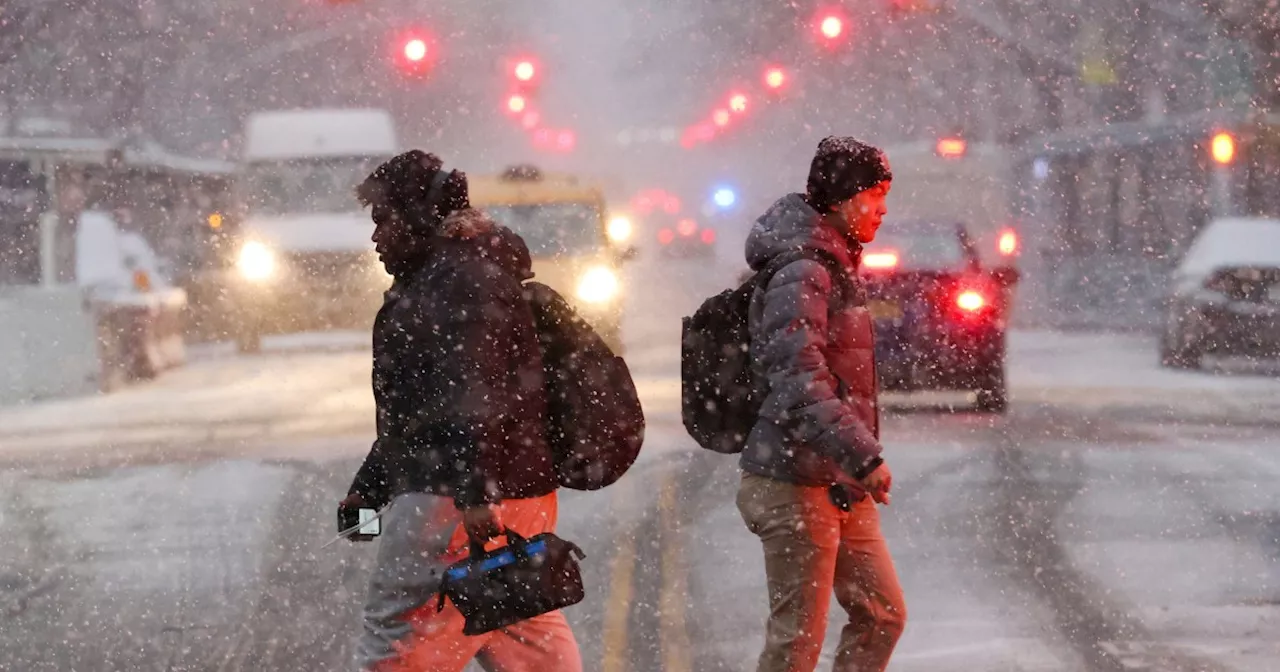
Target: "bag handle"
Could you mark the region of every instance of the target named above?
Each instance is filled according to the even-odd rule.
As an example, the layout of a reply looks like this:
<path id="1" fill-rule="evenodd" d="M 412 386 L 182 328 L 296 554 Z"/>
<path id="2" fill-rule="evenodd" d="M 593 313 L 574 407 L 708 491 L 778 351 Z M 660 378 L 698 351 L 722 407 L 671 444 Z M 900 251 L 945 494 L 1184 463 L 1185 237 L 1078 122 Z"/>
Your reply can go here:
<path id="1" fill-rule="evenodd" d="M 520 559 L 526 555 L 525 547 L 527 540 L 511 529 L 507 529 L 500 535 L 507 538 L 507 545 Z M 447 571 L 442 578 L 437 591 L 438 599 L 437 614 L 444 610 L 449 579 Z M 473 541 L 469 541 L 469 554 L 467 560 L 468 564 L 476 563 L 485 553 L 484 545 Z"/>
<path id="2" fill-rule="evenodd" d="M 528 540 L 510 529 L 503 533 L 508 538 L 508 547 L 519 557 L 527 557 L 525 548 Z M 437 592 L 438 601 L 437 606 L 437 614 L 444 610 L 449 579 L 447 573 L 442 577 Z M 470 542 L 470 554 L 467 562 L 473 562 L 485 554 L 483 545 Z M 563 540 L 573 555 L 580 561 L 586 558 L 585 552 L 576 544 L 567 540 Z"/>
<path id="3" fill-rule="evenodd" d="M 517 558 L 523 558 L 526 554 L 525 548 L 527 540 L 516 532 L 508 528 L 499 536 L 505 536 L 507 540 L 507 544 L 506 548 L 510 549 L 516 554 Z M 469 540 L 469 552 L 468 563 L 474 562 L 486 553 L 483 544 L 478 543 L 473 540 Z"/>

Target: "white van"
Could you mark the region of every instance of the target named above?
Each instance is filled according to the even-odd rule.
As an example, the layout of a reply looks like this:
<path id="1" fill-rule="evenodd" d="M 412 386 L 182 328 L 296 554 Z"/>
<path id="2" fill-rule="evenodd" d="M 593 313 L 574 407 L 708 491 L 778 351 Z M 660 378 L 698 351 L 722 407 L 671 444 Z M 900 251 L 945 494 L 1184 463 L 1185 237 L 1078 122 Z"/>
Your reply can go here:
<path id="1" fill-rule="evenodd" d="M 241 352 L 259 350 L 262 335 L 322 328 L 368 328 L 389 283 L 370 242 L 372 224 L 354 196 L 354 187 L 382 162 L 399 153 L 394 124 L 388 111 L 371 109 L 312 109 L 260 112 L 249 116 L 236 188 L 240 207 L 229 293 L 236 341 Z"/>

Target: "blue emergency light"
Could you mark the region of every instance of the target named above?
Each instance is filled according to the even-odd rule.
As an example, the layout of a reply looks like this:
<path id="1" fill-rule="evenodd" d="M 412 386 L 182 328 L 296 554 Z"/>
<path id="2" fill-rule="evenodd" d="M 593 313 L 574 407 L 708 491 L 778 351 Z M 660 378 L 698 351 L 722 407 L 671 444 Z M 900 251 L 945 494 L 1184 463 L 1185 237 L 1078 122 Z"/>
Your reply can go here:
<path id="1" fill-rule="evenodd" d="M 731 208 L 736 202 L 736 194 L 733 189 L 726 187 L 721 187 L 714 192 L 713 199 L 716 205 L 723 209 Z"/>

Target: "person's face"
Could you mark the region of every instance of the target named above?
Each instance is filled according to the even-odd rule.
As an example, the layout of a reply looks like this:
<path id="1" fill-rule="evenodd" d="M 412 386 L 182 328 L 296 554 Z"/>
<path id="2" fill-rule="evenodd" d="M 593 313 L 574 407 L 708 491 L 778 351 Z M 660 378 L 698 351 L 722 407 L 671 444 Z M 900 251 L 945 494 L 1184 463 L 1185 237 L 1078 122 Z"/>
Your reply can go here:
<path id="1" fill-rule="evenodd" d="M 393 273 L 395 268 L 402 267 L 407 262 L 420 255 L 424 244 L 420 237 L 413 234 L 399 213 L 389 206 L 375 205 L 372 211 L 372 216 L 375 226 L 371 239 L 382 263 L 389 273 Z"/>
<path id="2" fill-rule="evenodd" d="M 873 241 L 887 211 L 886 200 L 891 185 L 890 181 L 883 181 L 872 187 L 861 192 L 849 199 L 838 204 L 835 209 L 836 218 L 859 243 L 866 244 Z"/>

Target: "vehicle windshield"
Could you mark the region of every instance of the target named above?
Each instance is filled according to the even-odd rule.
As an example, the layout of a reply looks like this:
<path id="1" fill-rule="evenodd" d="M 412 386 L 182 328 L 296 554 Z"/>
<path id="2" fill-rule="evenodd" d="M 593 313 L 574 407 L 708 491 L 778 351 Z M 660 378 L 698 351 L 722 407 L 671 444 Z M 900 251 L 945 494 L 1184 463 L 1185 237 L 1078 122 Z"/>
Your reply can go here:
<path id="1" fill-rule="evenodd" d="M 904 270 L 951 270 L 962 266 L 966 260 L 966 254 L 959 237 L 954 230 L 942 229 L 918 232 L 889 232 L 882 229 L 872 244 L 866 246 L 865 254 L 893 251 L 897 256 L 897 268 Z"/>
<path id="2" fill-rule="evenodd" d="M 252 164 L 245 170 L 241 189 L 249 214 L 276 215 L 357 211 L 359 206 L 353 191 L 356 185 L 383 161 L 383 157 L 341 157 Z"/>
<path id="3" fill-rule="evenodd" d="M 600 211 L 594 203 L 572 203 L 555 203 L 524 205 L 492 205 L 483 208 L 496 222 L 511 229 L 524 239 L 533 257 L 583 253 L 598 250 L 604 243 Z"/>

